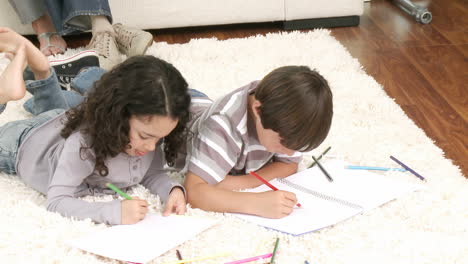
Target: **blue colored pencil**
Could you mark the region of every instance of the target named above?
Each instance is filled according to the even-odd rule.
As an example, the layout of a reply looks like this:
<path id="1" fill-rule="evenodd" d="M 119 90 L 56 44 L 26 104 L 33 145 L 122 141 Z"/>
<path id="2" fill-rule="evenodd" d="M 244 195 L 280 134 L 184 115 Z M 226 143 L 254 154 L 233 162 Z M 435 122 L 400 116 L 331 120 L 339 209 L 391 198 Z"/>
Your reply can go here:
<path id="1" fill-rule="evenodd" d="M 349 165 L 344 167 L 347 169 L 360 170 L 371 170 L 388 171 L 397 171 L 406 172 L 407 170 L 403 168 L 391 168 L 383 167 L 367 166 L 363 166 Z"/>
<path id="2" fill-rule="evenodd" d="M 410 168 L 402 162 L 395 158 L 396 157 L 390 156 L 390 158 L 407 170 L 420 179 L 424 181 L 425 181 L 425 178 L 416 172 L 412 169 Z"/>

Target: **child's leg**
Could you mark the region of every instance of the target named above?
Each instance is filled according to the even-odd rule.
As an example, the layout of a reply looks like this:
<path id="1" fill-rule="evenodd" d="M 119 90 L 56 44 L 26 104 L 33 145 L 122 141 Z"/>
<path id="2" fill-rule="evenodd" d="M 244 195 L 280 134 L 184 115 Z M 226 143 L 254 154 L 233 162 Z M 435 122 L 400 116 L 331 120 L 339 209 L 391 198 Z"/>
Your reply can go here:
<path id="1" fill-rule="evenodd" d="M 51 69 L 52 74 L 46 80 L 27 81 L 27 90 L 33 94 L 34 97 L 25 102 L 24 107 L 26 111 L 36 115 L 45 111 L 58 108 L 67 109 L 74 107 L 81 103 L 84 97 L 83 96 L 92 86 L 95 81 L 100 79 L 105 72 L 104 70 L 97 67 L 89 67 L 83 63 L 77 64 L 86 67 L 75 76 L 72 79 L 71 85 L 73 89 L 79 92 L 79 93 L 72 91 L 62 91 L 60 87 L 60 81 L 57 77 L 54 69 Z M 72 62 L 68 60 L 62 60 L 61 64 L 69 64 Z M 26 70 L 24 76 L 27 77 L 31 77 L 31 73 Z M 56 64 L 54 67 L 60 68 L 60 64 Z M 93 63 L 89 63 L 89 65 L 93 65 Z M 74 71 L 78 71 L 77 67 Z"/>
<path id="2" fill-rule="evenodd" d="M 63 110 L 56 109 L 44 113 L 40 115 L 30 119 L 21 120 L 10 122 L 1 127 L 0 128 L 0 171 L 10 174 L 16 173 L 15 166 L 18 149 L 21 143 L 28 133 L 30 131 L 34 128 L 63 112 Z"/>
<path id="3" fill-rule="evenodd" d="M 25 109 L 32 114 L 37 115 L 52 109 L 68 109 L 69 105 L 64 94 L 61 89 L 56 75 L 54 70 L 50 68 L 51 73 L 46 79 L 36 80 L 26 80 L 26 89 L 34 96 L 24 104 Z"/>
<path id="4" fill-rule="evenodd" d="M 0 27 L 0 51 L 10 53 L 16 54 L 18 50 L 21 46 L 25 46 L 25 51 L 27 63 L 31 69 L 37 79 L 44 79 L 50 74 L 49 69 L 49 63 L 46 57 L 42 54 L 40 50 L 35 47 L 34 44 L 22 36 L 8 28 Z"/>
<path id="5" fill-rule="evenodd" d="M 0 77 L 0 103 L 4 104 L 10 101 L 18 100 L 24 97 L 25 93 L 25 86 L 22 74 L 26 66 L 26 59 L 25 46 L 23 45 L 17 49 L 16 54 L 13 55 L 10 53 L 11 62 L 8 65 Z"/>
<path id="6" fill-rule="evenodd" d="M 6 104 L 0 104 L 0 114 L 3 112 L 6 107 Z"/>
<path id="7" fill-rule="evenodd" d="M 75 77 L 71 83 L 71 87 L 72 89 L 77 91 L 81 94 L 86 96 L 86 94 L 90 91 L 93 86 L 94 82 L 99 81 L 97 80 L 101 79 L 102 75 L 106 73 L 106 70 L 103 69 L 98 67 L 89 67 L 82 71 Z"/>
<path id="8" fill-rule="evenodd" d="M 195 89 L 189 89 L 189 93 L 192 98 L 197 98 L 197 97 L 201 98 L 205 98 L 205 96 L 208 100 L 210 98 L 205 94 L 202 92 Z"/>
<path id="9" fill-rule="evenodd" d="M 92 50 L 87 50 L 78 53 L 70 57 L 64 59 L 54 60 L 50 61 L 50 65 L 54 68 L 55 71 L 62 89 L 67 90 L 71 89 L 70 85 L 74 78 L 81 72 L 86 68 L 93 67 L 99 67 L 99 60 L 98 56 L 96 52 Z"/>

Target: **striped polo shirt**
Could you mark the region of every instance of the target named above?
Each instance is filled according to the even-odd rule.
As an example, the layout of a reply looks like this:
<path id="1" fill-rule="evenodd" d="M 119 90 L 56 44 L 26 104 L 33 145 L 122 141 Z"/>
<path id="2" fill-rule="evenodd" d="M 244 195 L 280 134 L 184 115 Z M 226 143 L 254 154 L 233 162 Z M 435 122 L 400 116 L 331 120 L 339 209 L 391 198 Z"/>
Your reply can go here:
<path id="1" fill-rule="evenodd" d="M 253 93 L 259 82 L 255 81 L 236 90 L 235 90 L 212 103 L 190 126 L 193 135 L 188 145 L 186 162 L 184 171 L 190 171 L 199 176 L 209 183 L 214 184 L 220 182 L 228 175 L 244 175 L 249 171 L 256 171 L 271 161 L 279 161 L 289 163 L 293 162 L 298 163 L 301 159 L 301 154 L 297 152 L 290 156 L 268 152 L 264 146 L 260 144 L 256 131 L 254 126 L 248 126 L 248 96 Z"/>

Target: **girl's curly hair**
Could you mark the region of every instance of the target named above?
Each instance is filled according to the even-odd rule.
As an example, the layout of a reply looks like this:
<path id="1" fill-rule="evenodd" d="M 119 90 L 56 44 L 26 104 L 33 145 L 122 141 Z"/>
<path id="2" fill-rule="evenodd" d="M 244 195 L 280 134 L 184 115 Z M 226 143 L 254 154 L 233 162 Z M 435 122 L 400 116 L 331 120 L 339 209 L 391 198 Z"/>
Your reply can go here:
<path id="1" fill-rule="evenodd" d="M 61 132 L 61 137 L 68 138 L 74 131 L 78 130 L 89 138 L 88 146 L 81 146 L 80 152 L 83 157 L 85 150 L 90 149 L 94 152 L 95 170 L 102 176 L 108 176 L 108 169 L 104 161 L 110 157 L 114 157 L 128 148 L 129 143 L 129 120 L 131 116 L 140 116 L 153 115 L 168 116 L 174 119 L 179 119 L 176 127 L 169 135 L 164 138 L 164 148 L 165 158 L 169 166 L 173 166 L 178 153 L 183 146 L 187 133 L 186 125 L 189 119 L 190 96 L 188 92 L 188 84 L 178 70 L 170 63 L 152 56 L 136 56 L 128 59 L 103 75 L 99 81 L 95 82 L 91 91 L 80 105 L 67 111 L 65 125 Z"/>

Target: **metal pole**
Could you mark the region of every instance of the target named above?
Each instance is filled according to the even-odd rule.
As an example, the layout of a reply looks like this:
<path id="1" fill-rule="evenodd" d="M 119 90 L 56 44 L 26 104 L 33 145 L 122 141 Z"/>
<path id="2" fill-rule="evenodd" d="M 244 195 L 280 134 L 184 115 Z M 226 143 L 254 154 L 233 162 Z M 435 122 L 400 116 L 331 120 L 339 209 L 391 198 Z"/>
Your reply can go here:
<path id="1" fill-rule="evenodd" d="M 393 3 L 399 7 L 401 9 L 413 17 L 414 17 L 416 21 L 423 24 L 427 24 L 431 22 L 432 20 L 432 16 L 431 12 L 428 11 L 426 7 L 419 6 L 414 4 L 411 0 L 393 0 Z"/>

